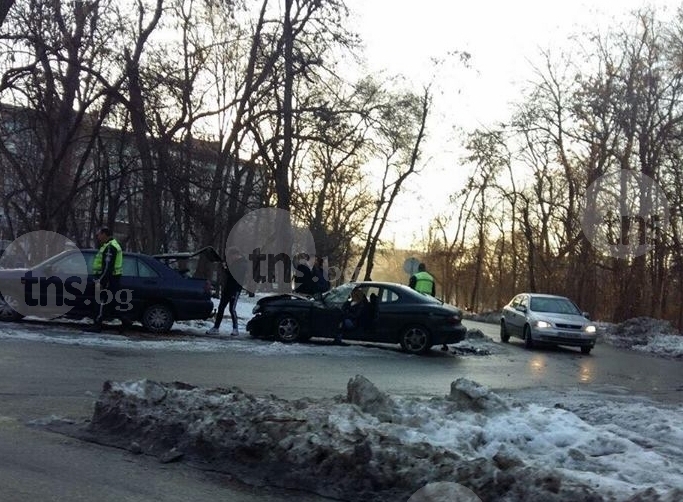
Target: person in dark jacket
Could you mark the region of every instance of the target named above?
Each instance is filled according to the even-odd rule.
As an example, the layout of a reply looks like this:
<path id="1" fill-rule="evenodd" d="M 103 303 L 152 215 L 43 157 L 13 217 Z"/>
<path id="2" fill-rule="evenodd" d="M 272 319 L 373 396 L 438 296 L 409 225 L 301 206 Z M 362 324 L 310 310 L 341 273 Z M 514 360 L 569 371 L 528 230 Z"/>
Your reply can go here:
<path id="1" fill-rule="evenodd" d="M 324 261 L 322 257 L 318 256 L 315 260 L 312 270 L 313 278 L 316 288 L 316 292 L 322 293 L 326 292 L 330 289 L 331 285 L 328 276 L 327 272 L 324 266 Z"/>
<path id="2" fill-rule="evenodd" d="M 316 282 L 314 280 L 313 272 L 308 263 L 310 258 L 308 254 L 302 253 L 297 256 L 297 262 L 295 266 L 294 279 L 295 287 L 294 292 L 305 295 L 312 296 L 318 291 Z"/>
<path id="3" fill-rule="evenodd" d="M 236 307 L 240 294 L 242 290 L 248 266 L 247 261 L 242 255 L 239 249 L 235 246 L 228 248 L 226 255 L 226 260 L 223 264 L 221 291 L 221 296 L 213 327 L 206 332 L 210 335 L 216 335 L 220 333 L 219 329 L 222 322 L 226 306 L 229 307 L 229 311 L 231 316 L 232 326 L 231 336 L 239 336 L 238 321 Z"/>
<path id="4" fill-rule="evenodd" d="M 347 301 L 342 307 L 343 315 L 339 330 L 333 342 L 338 345 L 342 345 L 342 335 L 346 332 L 366 327 L 369 321 L 370 305 L 368 300 L 364 292 L 361 288 L 357 287 L 352 290 L 350 297 L 350 301 Z"/>

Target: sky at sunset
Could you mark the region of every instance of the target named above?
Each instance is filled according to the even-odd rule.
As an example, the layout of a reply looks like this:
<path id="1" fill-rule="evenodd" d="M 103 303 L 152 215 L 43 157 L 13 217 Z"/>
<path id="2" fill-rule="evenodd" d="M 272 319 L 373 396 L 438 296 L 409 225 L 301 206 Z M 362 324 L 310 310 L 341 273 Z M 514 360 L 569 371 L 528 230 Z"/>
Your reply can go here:
<path id="1" fill-rule="evenodd" d="M 406 193 L 393 214 L 393 221 L 384 237 L 404 247 L 425 234 L 429 222 L 447 203 L 449 195 L 457 191 L 469 174 L 459 161 L 463 154 L 459 141 L 463 131 L 489 127 L 509 118 L 511 103 L 518 99 L 522 88 L 529 79 L 540 49 L 559 48 L 566 44 L 569 35 L 598 27 L 604 30 L 631 11 L 647 4 L 641 0 L 608 0 L 552 2 L 537 0 L 481 0 L 477 2 L 449 2 L 442 0 L 423 0 L 419 2 L 400 0 L 348 0 L 347 4 L 353 13 L 354 25 L 366 43 L 366 54 L 370 70 L 404 75 L 420 90 L 424 84 L 434 80 L 435 96 L 429 143 L 427 147 L 428 171 L 408 182 L 413 193 Z M 658 0 L 648 3 L 658 10 L 665 9 L 673 17 L 680 2 L 669 0 Z M 470 68 L 466 70 L 450 54 L 463 51 L 471 54 Z M 431 62 L 432 58 L 448 60 L 435 77 Z"/>

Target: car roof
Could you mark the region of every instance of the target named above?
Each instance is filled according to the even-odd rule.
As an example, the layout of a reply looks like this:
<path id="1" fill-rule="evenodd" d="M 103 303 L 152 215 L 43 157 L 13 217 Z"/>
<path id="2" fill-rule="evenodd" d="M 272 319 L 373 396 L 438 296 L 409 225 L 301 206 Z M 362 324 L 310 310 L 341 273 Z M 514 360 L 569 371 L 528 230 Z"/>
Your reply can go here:
<path id="1" fill-rule="evenodd" d="M 155 258 L 162 260 L 176 260 L 189 259 L 199 255 L 203 256 L 211 262 L 222 262 L 221 258 L 217 251 L 211 246 L 207 246 L 195 251 L 183 252 L 168 253 L 151 255 Z"/>
<path id="2" fill-rule="evenodd" d="M 127 251 L 123 251 L 124 256 L 131 256 L 144 257 L 152 259 L 152 255 L 144 254 L 146 253 L 132 252 Z M 97 253 L 99 249 L 89 248 L 84 248 L 80 249 L 77 249 L 72 251 L 77 251 L 83 253 Z M 66 251 L 70 253 L 71 250 Z"/>
<path id="3" fill-rule="evenodd" d="M 530 297 L 547 298 L 554 298 L 567 299 L 567 297 L 565 296 L 552 294 L 540 293 L 531 293 L 525 292 L 527 293 L 521 293 L 519 294 L 524 294 L 530 296 Z"/>
<path id="4" fill-rule="evenodd" d="M 409 287 L 405 285 L 404 284 L 386 281 L 375 281 L 369 280 L 367 281 L 352 281 L 348 284 L 366 285 L 381 286 L 390 286 L 394 287 L 398 286 L 402 286 Z"/>

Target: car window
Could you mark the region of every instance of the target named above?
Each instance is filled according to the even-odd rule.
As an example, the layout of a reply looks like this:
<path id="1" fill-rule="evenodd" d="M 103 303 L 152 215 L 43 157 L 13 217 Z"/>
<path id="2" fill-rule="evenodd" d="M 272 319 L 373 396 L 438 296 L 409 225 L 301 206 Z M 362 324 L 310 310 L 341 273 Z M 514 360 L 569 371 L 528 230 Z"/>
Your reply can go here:
<path id="1" fill-rule="evenodd" d="M 129 277 L 158 277 L 158 273 L 154 269 L 138 258 L 133 256 L 128 256 L 124 254 L 122 270 L 122 275 Z"/>
<path id="2" fill-rule="evenodd" d="M 524 295 L 520 298 L 519 305 L 528 309 L 529 307 L 529 300 L 527 296 Z"/>
<path id="3" fill-rule="evenodd" d="M 137 264 L 137 260 L 136 258 L 124 255 L 123 259 L 122 274 L 124 276 L 133 276 L 133 277 L 138 275 Z"/>
<path id="4" fill-rule="evenodd" d="M 573 303 L 567 299 L 561 298 L 532 298 L 531 310 L 539 312 L 557 313 L 566 314 L 582 314 Z"/>
<path id="5" fill-rule="evenodd" d="M 380 303 L 392 303 L 397 302 L 399 298 L 398 294 L 393 291 L 385 288 L 381 290 L 381 295 L 382 296 L 378 295 L 379 297 Z"/>
<path id="6" fill-rule="evenodd" d="M 367 287 L 363 288 L 364 291 L 367 298 L 370 299 L 371 295 L 376 295 L 381 301 L 381 291 L 379 287 L 375 286 L 369 286 L 371 287 Z"/>
<path id="7" fill-rule="evenodd" d="M 142 260 L 137 260 L 139 277 L 147 278 L 154 277 L 158 277 L 159 275 L 152 267 L 147 264 Z"/>
<path id="8" fill-rule="evenodd" d="M 94 256 L 92 255 L 76 253 L 72 253 L 56 261 L 51 265 L 53 273 L 61 275 L 77 275 L 83 273 L 83 261 L 84 259 L 87 266 L 87 270 L 91 270 L 91 267 Z"/>

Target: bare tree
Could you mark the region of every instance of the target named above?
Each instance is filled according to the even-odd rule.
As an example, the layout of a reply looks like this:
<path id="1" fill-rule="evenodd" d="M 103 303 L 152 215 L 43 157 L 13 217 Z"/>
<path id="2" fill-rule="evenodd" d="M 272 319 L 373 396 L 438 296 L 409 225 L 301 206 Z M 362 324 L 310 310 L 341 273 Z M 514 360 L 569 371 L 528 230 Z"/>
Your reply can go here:
<path id="1" fill-rule="evenodd" d="M 18 217 L 16 230 L 22 232 L 38 228 L 70 234 L 75 233 L 73 226 L 69 229 L 70 213 L 85 191 L 94 181 L 88 163 L 90 153 L 95 146 L 98 133 L 112 105 L 108 87 L 92 75 L 101 65 L 114 29 L 112 23 L 98 22 L 109 7 L 109 2 L 78 3 L 69 4 L 72 10 L 60 2 L 20 2 L 10 13 L 10 35 L 3 40 L 6 58 L 0 89 L 5 102 L 14 102 L 20 109 L 14 114 L 15 124 L 21 124 L 21 130 L 7 131 L 0 142 L 4 165 L 12 175 L 13 193 L 9 195 L 7 218 Z"/>
<path id="2" fill-rule="evenodd" d="M 375 152 L 382 157 L 383 166 L 378 171 L 380 187 L 362 252 L 355 270 L 353 280 L 365 266 L 365 280 L 371 278 L 375 255 L 383 229 L 393 204 L 401 190 L 404 182 L 413 174 L 419 170 L 423 143 L 426 133 L 426 125 L 430 110 L 431 100 L 430 88 L 426 87 L 420 97 L 411 93 L 397 94 L 385 93 L 384 105 L 379 109 L 379 115 L 373 119 L 376 130 Z"/>

